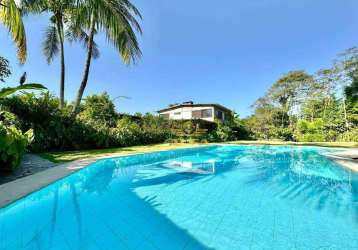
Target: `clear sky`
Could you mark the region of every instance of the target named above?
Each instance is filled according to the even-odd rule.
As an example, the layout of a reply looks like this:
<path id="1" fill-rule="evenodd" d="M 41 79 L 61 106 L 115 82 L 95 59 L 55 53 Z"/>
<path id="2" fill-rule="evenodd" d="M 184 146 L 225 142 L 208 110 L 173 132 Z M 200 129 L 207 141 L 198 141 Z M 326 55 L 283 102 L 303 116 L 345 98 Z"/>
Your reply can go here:
<path id="1" fill-rule="evenodd" d="M 137 112 L 152 112 L 166 106 L 171 103 L 192 100 L 196 102 L 219 103 L 233 109 L 243 117 L 251 113 L 250 105 L 282 74 L 293 69 L 304 69 L 312 73 L 323 67 L 328 67 L 337 54 L 350 47 L 358 45 L 358 0 L 183 0 L 179 1 L 157 0 L 133 0 L 143 15 L 142 25 L 144 33 L 140 40 L 143 56 L 142 60 L 133 66 L 123 66 L 118 55 L 101 35 L 96 38 L 101 50 L 101 57 L 92 64 L 89 82 L 85 95 L 106 91 L 113 97 L 124 95 L 131 97 L 131 100 L 117 99 L 116 104 L 118 111 L 132 113 Z M 54 94 L 58 93 L 59 68 L 58 59 L 51 65 L 47 65 L 41 52 L 41 44 L 48 17 L 30 16 L 25 19 L 28 38 L 28 46 L 29 54 L 27 63 L 21 67 L 17 64 L 15 49 L 6 31 L 0 26 L 0 54 L 11 60 L 13 75 L 8 82 L 17 82 L 23 71 L 28 71 L 28 81 L 44 83 Z M 73 100 L 81 79 L 85 53 L 80 45 L 66 43 L 66 63 L 67 67 L 66 86 L 66 100 Z"/>

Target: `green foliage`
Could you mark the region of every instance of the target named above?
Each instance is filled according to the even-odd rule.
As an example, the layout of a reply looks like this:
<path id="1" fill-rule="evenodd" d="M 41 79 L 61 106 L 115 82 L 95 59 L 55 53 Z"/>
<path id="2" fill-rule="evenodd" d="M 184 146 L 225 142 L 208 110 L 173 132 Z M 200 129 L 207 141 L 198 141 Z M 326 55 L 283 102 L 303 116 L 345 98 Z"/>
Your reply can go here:
<path id="1" fill-rule="evenodd" d="M 5 125 L 4 122 L 0 121 L 0 173 L 9 172 L 14 170 L 20 165 L 22 155 L 23 155 L 28 144 L 32 141 L 33 137 L 33 131 L 30 129 L 24 134 L 18 129 L 13 125 L 9 126 Z"/>
<path id="2" fill-rule="evenodd" d="M 15 0 L 2 0 L 0 7 L 0 22 L 7 28 L 13 39 L 13 40 L 17 47 L 17 54 L 19 61 L 21 64 L 25 63 L 27 56 L 27 50 L 26 35 L 24 25 L 22 20 L 22 16 L 21 11 L 18 7 Z"/>
<path id="3" fill-rule="evenodd" d="M 295 131 L 295 136 L 296 140 L 306 142 L 308 142 L 325 141 L 324 128 L 324 124 L 322 119 L 317 119 L 311 122 L 304 120 L 299 120 L 297 124 L 297 127 Z"/>
<path id="4" fill-rule="evenodd" d="M 313 77 L 302 70 L 292 71 L 284 75 L 280 78 L 272 85 L 267 94 L 273 101 L 277 101 L 283 108 L 289 109 L 294 104 L 295 100 L 300 94 L 300 90 L 304 89 L 313 82 Z"/>
<path id="5" fill-rule="evenodd" d="M 4 98 L 19 91 L 26 90 L 43 90 L 47 88 L 43 86 L 43 85 L 35 83 L 29 83 L 31 84 L 26 84 L 20 85 L 16 87 L 9 87 L 0 89 L 0 99 Z"/>
<path id="6" fill-rule="evenodd" d="M 114 127 L 118 118 L 116 113 L 114 104 L 107 93 L 105 93 L 98 95 L 93 95 L 86 97 L 82 106 L 81 107 L 82 110 L 79 115 L 79 119 L 84 123 L 91 124 L 98 123 L 98 124 L 110 127 Z"/>
<path id="7" fill-rule="evenodd" d="M 89 96 L 81 107 L 82 111 L 79 117 L 75 120 L 70 114 L 71 107 L 68 106 L 61 111 L 58 107 L 59 99 L 47 93 L 43 93 L 40 95 L 29 94 L 18 96 L 12 96 L 2 100 L 0 104 L 8 110 L 14 113 L 19 119 L 20 127 L 24 132 L 32 128 L 34 132 L 34 139 L 29 147 L 31 151 L 36 152 L 57 151 L 104 148 L 165 142 L 171 135 L 168 122 L 159 117 L 148 114 L 141 117 L 135 117 L 127 115 L 120 116 L 115 112 L 113 103 L 106 94 L 100 95 Z"/>
<path id="8" fill-rule="evenodd" d="M 81 82 L 73 108 L 73 116 L 77 116 L 82 97 L 85 89 L 87 85 L 89 72 L 91 61 L 94 56 L 96 49 L 94 42 L 94 38 L 96 34 L 102 33 L 106 36 L 107 40 L 117 51 L 125 64 L 129 64 L 136 61 L 142 54 L 137 38 L 137 33 L 142 33 L 140 25 L 137 19 L 142 17 L 138 9 L 129 1 L 114 1 L 92 0 L 90 1 L 80 1 L 72 13 L 75 20 L 74 24 L 76 30 L 87 30 L 88 32 L 87 52 L 83 77 Z"/>
<path id="9" fill-rule="evenodd" d="M 2 82 L 6 81 L 4 80 L 11 75 L 11 69 L 10 71 L 9 61 L 5 58 L 0 56 L 0 81 Z"/>
<path id="10" fill-rule="evenodd" d="M 258 139 L 270 139 L 295 140 L 304 142 L 321 141 L 342 141 L 356 140 L 356 129 L 358 125 L 357 83 L 358 81 L 358 50 L 354 48 L 344 52 L 344 58 L 334 64 L 332 68 L 319 70 L 313 77 L 307 74 L 303 71 L 292 71 L 285 75 L 275 82 L 264 97 L 258 99 L 254 106 L 255 110 L 253 115 L 246 120 L 246 125 L 250 129 L 252 137 Z"/>

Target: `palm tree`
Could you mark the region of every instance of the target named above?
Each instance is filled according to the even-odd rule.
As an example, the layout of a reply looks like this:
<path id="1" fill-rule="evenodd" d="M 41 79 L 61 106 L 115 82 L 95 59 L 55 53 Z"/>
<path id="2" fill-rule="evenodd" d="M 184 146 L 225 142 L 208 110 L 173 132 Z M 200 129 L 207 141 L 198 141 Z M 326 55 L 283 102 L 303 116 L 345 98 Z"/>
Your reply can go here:
<path id="1" fill-rule="evenodd" d="M 77 0 L 24 0 L 24 7 L 26 11 L 37 13 L 47 12 L 51 12 L 50 23 L 45 32 L 45 37 L 43 43 L 43 52 L 46 58 L 47 63 L 50 64 L 53 60 L 55 56 L 60 55 L 60 96 L 59 107 L 61 110 L 64 106 L 65 78 L 65 54 L 64 45 L 65 35 L 71 42 L 79 40 L 83 42 L 86 48 L 87 38 L 87 34 L 78 27 L 75 27 L 72 22 L 73 15 L 77 13 L 73 10 L 77 7 Z M 98 52 L 96 49 L 92 56 L 97 58 Z M 65 26 L 67 27 L 66 32 L 65 31 Z M 96 44 L 94 48 L 97 48 Z"/>
<path id="2" fill-rule="evenodd" d="M 60 96 L 59 107 L 61 110 L 64 106 L 65 75 L 65 62 L 64 39 L 64 21 L 66 13 L 71 11 L 75 6 L 75 0 L 24 0 L 24 9 L 29 12 L 39 13 L 46 12 L 51 13 L 50 19 L 50 23 L 46 30 L 44 39 L 43 44 L 43 52 L 49 65 L 52 62 L 55 56 L 60 55 Z"/>
<path id="3" fill-rule="evenodd" d="M 21 11 L 16 4 L 14 0 L 0 0 L 0 22 L 4 24 L 4 25 L 9 31 L 17 47 L 17 55 L 20 63 L 23 64 L 25 63 L 27 56 L 27 52 L 26 37 L 24 25 L 22 19 Z"/>
<path id="4" fill-rule="evenodd" d="M 88 31 L 88 42 L 87 53 L 82 80 L 75 101 L 72 112 L 74 117 L 77 115 L 84 91 L 87 85 L 94 45 L 94 37 L 97 32 L 101 32 L 105 33 L 107 40 L 116 48 L 125 64 L 129 64 L 141 56 L 141 51 L 139 47 L 135 31 L 142 33 L 141 28 L 136 18 L 137 17 L 142 18 L 137 8 L 127 0 L 79 0 L 80 7 L 77 10 L 75 23 L 77 27 L 82 27 Z"/>

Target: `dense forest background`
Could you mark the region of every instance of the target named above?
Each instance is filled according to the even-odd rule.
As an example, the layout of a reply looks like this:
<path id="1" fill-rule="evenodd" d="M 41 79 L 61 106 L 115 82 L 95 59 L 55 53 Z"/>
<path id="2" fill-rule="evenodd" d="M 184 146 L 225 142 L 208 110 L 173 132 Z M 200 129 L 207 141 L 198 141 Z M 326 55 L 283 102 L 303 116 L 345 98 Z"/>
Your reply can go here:
<path id="1" fill-rule="evenodd" d="M 250 117 L 244 120 L 245 126 L 249 132 L 252 139 L 276 139 L 307 142 L 316 141 L 358 141 L 358 49 L 354 47 L 339 55 L 333 64 L 331 68 L 323 69 L 312 75 L 302 70 L 296 70 L 289 72 L 278 79 L 270 88 L 267 92 L 252 105 L 254 112 Z"/>

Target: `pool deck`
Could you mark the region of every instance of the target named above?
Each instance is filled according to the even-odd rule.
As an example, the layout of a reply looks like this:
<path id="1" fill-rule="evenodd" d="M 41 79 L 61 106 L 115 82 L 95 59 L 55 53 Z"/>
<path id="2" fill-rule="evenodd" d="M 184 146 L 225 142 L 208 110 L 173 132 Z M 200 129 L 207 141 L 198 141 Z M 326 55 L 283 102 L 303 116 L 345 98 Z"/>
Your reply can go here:
<path id="1" fill-rule="evenodd" d="M 143 154 L 141 153 L 137 153 L 133 154 L 129 153 L 130 154 L 114 154 L 82 159 L 67 163 L 62 164 L 58 164 L 40 172 L 0 185 L 0 208 L 7 206 L 15 201 L 24 197 L 52 183 L 84 168 L 90 164 L 100 159 L 102 159 L 130 155 Z M 327 157 L 333 160 L 342 166 L 350 169 L 358 173 L 358 149 L 351 150 L 348 150 L 323 154 Z M 158 152 L 157 150 L 152 152 Z"/>
<path id="2" fill-rule="evenodd" d="M 99 159 L 100 158 L 90 158 L 92 159 L 80 160 L 69 163 L 61 164 L 37 173 L 0 185 L 0 208 L 4 207 L 13 202 L 52 183 L 69 175 L 85 167 L 91 163 Z"/>

